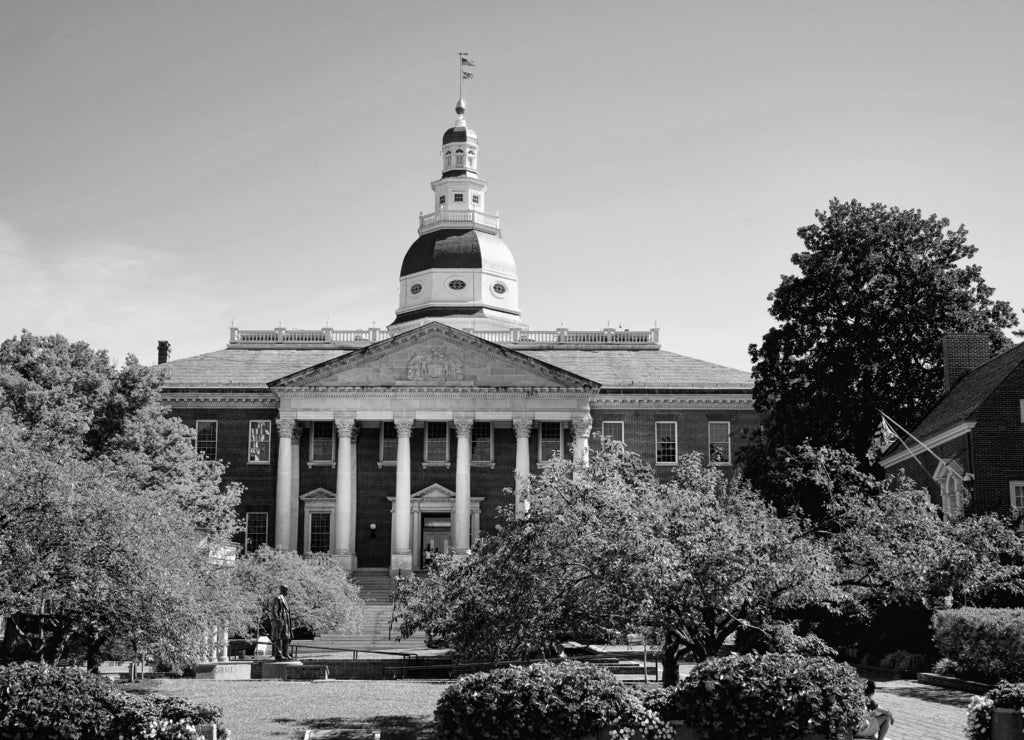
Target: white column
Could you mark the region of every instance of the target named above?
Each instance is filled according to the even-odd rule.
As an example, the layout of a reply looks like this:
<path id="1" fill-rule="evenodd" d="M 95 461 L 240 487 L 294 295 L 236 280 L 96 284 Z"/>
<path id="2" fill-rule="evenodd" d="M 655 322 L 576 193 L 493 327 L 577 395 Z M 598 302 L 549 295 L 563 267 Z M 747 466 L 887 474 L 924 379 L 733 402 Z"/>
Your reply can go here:
<path id="1" fill-rule="evenodd" d="M 303 425 L 297 423 L 293 432 L 291 448 L 292 454 L 290 493 L 290 511 L 291 517 L 290 521 L 289 538 L 291 549 L 298 550 L 299 546 L 298 534 L 299 528 L 299 494 L 301 467 L 300 452 L 300 443 L 304 430 Z"/>
<path id="2" fill-rule="evenodd" d="M 335 424 L 338 436 L 336 479 L 336 504 L 334 533 L 335 539 L 335 554 L 342 558 L 343 566 L 348 570 L 352 570 L 352 546 L 350 525 L 353 512 L 352 463 L 352 447 L 351 440 L 354 423 L 353 418 L 335 418 Z"/>
<path id="3" fill-rule="evenodd" d="M 275 530 L 275 546 L 284 549 L 293 549 L 289 536 L 291 517 L 291 478 L 292 446 L 291 441 L 296 419 L 288 418 L 279 418 L 277 422 L 278 434 L 278 460 L 276 486 Z"/>
<path id="4" fill-rule="evenodd" d="M 218 639 L 217 652 L 218 662 L 229 662 L 229 642 L 227 626 L 222 623 L 218 629 Z"/>
<path id="5" fill-rule="evenodd" d="M 471 439 L 473 424 L 473 418 L 461 418 L 453 420 L 457 436 L 455 488 L 455 504 L 453 520 L 453 537 L 456 555 L 464 555 L 470 550 L 470 495 L 471 473 Z"/>
<path id="6" fill-rule="evenodd" d="M 572 423 L 575 441 L 573 449 L 574 461 L 584 466 L 589 465 L 589 438 L 592 427 L 592 418 L 589 415 L 575 418 Z"/>
<path id="7" fill-rule="evenodd" d="M 410 535 L 411 513 L 411 464 L 410 439 L 414 422 L 410 419 L 394 419 L 397 435 L 397 454 L 395 503 L 391 567 L 392 572 L 403 571 L 407 573 L 411 570 L 412 564 Z"/>
<path id="8" fill-rule="evenodd" d="M 358 464 L 358 447 L 359 425 L 353 427 L 351 438 L 351 453 L 352 457 L 351 474 L 351 489 L 352 493 L 351 506 L 351 513 L 349 525 L 349 539 L 352 548 L 351 563 L 352 565 L 351 570 L 356 570 L 358 566 L 358 557 L 355 550 L 356 536 L 356 523 L 358 511 L 358 478 L 357 474 Z"/>
<path id="9" fill-rule="evenodd" d="M 533 424 L 531 419 L 514 419 L 513 424 L 516 438 L 515 479 L 516 498 L 515 503 L 515 512 L 516 518 L 521 518 L 525 512 L 523 506 L 522 492 L 526 486 L 530 471 L 529 458 L 529 440 Z"/>

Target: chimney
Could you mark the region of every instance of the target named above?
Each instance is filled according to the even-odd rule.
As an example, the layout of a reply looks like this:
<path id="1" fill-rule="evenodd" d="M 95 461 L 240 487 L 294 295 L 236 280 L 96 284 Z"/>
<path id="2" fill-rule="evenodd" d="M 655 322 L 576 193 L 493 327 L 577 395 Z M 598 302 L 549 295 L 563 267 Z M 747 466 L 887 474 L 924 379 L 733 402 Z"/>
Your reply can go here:
<path id="1" fill-rule="evenodd" d="M 949 392 L 954 385 L 965 375 L 991 359 L 991 349 L 990 340 L 988 334 L 968 333 L 951 333 L 942 336 L 942 348 L 944 379 L 944 392 Z"/>
<path id="2" fill-rule="evenodd" d="M 158 364 L 164 364 L 169 361 L 170 353 L 170 342 L 166 340 L 159 340 L 157 348 L 158 356 L 157 360 Z"/>

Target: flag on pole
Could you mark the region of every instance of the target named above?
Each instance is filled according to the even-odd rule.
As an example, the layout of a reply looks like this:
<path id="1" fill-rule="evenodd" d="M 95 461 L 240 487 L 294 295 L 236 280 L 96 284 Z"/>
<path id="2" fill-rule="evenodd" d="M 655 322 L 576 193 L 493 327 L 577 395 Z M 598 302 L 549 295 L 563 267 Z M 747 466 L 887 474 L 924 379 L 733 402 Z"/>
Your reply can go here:
<path id="1" fill-rule="evenodd" d="M 884 415 L 879 425 L 878 429 L 873 436 L 870 447 L 866 454 L 867 459 L 873 463 L 879 459 L 899 440 L 899 436 L 889 423 Z"/>
<path id="2" fill-rule="evenodd" d="M 463 70 L 462 75 L 462 79 L 472 79 L 474 75 L 471 73 Z"/>
<path id="3" fill-rule="evenodd" d="M 475 63 L 463 55 L 461 58 L 461 62 L 463 66 L 475 66 Z"/>

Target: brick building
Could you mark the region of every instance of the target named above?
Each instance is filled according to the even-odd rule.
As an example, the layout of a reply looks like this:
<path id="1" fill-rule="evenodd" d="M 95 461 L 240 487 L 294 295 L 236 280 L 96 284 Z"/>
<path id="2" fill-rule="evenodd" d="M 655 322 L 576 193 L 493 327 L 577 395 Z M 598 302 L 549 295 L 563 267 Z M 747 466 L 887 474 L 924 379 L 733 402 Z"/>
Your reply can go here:
<path id="1" fill-rule="evenodd" d="M 970 511 L 1008 514 L 1024 508 L 1024 344 L 1019 344 L 992 358 L 989 336 L 982 334 L 956 334 L 943 337 L 945 393 L 935 406 L 911 432 L 916 441 L 907 439 L 908 447 L 900 447 L 882 459 L 881 464 L 889 473 L 902 468 L 923 487 L 927 488 L 947 516 L 960 516 L 969 500 Z"/>
<path id="2" fill-rule="evenodd" d="M 442 176 L 432 183 L 435 210 L 420 217 L 419 236 L 406 253 L 401 267 L 399 307 L 388 329 L 231 330 L 228 348 L 168 363 L 168 344 L 160 344 L 164 398 L 177 416 L 197 430 L 197 448 L 228 463 L 227 479 L 246 485 L 242 503 L 247 550 L 266 542 L 304 552 L 331 551 L 351 568 L 419 569 L 430 551 L 466 552 L 481 533 L 493 528 L 503 507 L 522 507 L 516 492 L 524 475 L 538 472 L 555 452 L 584 460 L 602 436 L 621 440 L 666 478 L 682 454 L 696 449 L 730 473 L 738 450 L 761 422 L 752 405 L 750 374 L 662 350 L 657 330 L 531 330 L 520 318 L 516 264 L 501 236 L 499 219 L 485 210 L 486 183 L 478 177 L 479 139 L 466 124 L 464 102 L 459 100 L 456 124 L 442 135 Z"/>

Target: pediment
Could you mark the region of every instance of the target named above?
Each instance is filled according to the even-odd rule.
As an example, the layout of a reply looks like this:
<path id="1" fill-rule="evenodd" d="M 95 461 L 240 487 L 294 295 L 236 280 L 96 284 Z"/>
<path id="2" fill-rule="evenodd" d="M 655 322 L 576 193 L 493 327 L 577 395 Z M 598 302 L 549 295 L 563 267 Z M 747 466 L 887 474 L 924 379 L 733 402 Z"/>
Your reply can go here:
<path id="1" fill-rule="evenodd" d="M 412 499 L 429 500 L 454 500 L 455 496 L 455 492 L 440 484 L 435 483 L 411 494 Z"/>
<path id="2" fill-rule="evenodd" d="M 336 494 L 321 487 L 300 495 L 299 498 L 306 503 L 321 501 L 329 501 L 333 502 L 336 498 Z"/>
<path id="3" fill-rule="evenodd" d="M 271 382 L 271 388 L 369 388 L 392 387 L 558 388 L 597 389 L 596 382 L 507 348 L 439 323 L 431 323 L 361 349 L 313 366 Z"/>

